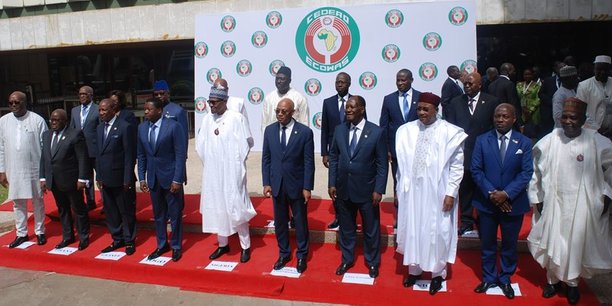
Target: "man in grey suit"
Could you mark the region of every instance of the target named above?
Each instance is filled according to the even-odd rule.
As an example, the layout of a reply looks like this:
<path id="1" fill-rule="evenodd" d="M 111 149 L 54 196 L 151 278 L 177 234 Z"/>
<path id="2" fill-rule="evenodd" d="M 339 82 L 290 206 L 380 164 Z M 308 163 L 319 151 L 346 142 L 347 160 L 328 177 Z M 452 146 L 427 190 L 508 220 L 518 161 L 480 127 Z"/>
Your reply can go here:
<path id="1" fill-rule="evenodd" d="M 93 175 L 93 169 L 95 166 L 95 158 L 97 155 L 97 137 L 96 130 L 99 123 L 98 105 L 93 102 L 93 89 L 89 86 L 82 86 L 78 92 L 80 105 L 72 108 L 71 113 L 71 118 L 70 127 L 73 128 L 82 130 L 86 141 L 88 154 L 90 160 L 89 164 L 91 168 L 90 171 Z M 96 205 L 95 199 L 94 188 L 93 184 L 90 184 L 86 190 L 87 205 L 90 210 L 95 209 Z M 93 182 L 93 176 L 87 179 L 91 182 Z"/>
<path id="2" fill-rule="evenodd" d="M 89 246 L 89 219 L 87 209 L 83 199 L 83 191 L 91 175 L 89 161 L 85 139 L 81 130 L 67 127 L 67 113 L 62 109 L 57 109 L 50 115 L 50 123 L 51 129 L 44 132 L 42 138 L 42 152 L 40 166 L 40 185 L 43 192 L 51 190 L 56 202 L 62 226 L 62 240 L 55 248 L 63 248 L 75 242 L 72 211 L 76 217 L 76 227 L 80 240 L 78 249 L 83 250 Z"/>
<path id="3" fill-rule="evenodd" d="M 355 257 L 354 251 L 356 243 L 356 215 L 359 210 L 363 222 L 364 244 L 364 257 L 369 270 L 370 277 L 374 278 L 378 276 L 380 261 L 380 219 L 379 204 L 385 191 L 388 172 L 387 151 L 387 146 L 382 128 L 365 120 L 365 101 L 363 97 L 354 95 L 350 97 L 347 102 L 345 111 L 347 124 L 337 125 L 329 154 L 329 174 L 328 191 L 330 198 L 338 203 L 338 217 L 340 225 L 340 246 L 342 250 L 342 262 L 336 271 L 336 275 L 342 275 L 354 265 Z"/>

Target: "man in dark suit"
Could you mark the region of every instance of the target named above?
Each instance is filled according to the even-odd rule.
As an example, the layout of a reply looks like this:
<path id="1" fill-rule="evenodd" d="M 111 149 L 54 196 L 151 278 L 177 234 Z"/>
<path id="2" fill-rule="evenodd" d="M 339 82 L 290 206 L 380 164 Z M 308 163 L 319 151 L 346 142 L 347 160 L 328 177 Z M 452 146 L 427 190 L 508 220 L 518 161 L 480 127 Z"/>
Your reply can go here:
<path id="1" fill-rule="evenodd" d="M 93 168 L 89 172 L 92 173 L 92 177 L 88 178 L 91 183 L 86 189 L 86 199 L 89 210 L 95 209 L 96 206 L 93 182 L 93 169 L 95 166 L 95 159 L 97 155 L 97 139 L 96 130 L 99 123 L 98 106 L 93 101 L 93 89 L 89 86 L 82 86 L 78 92 L 80 105 L 72 108 L 71 113 L 71 118 L 70 127 L 73 128 L 82 130 L 86 141 L 88 153 L 90 160 L 89 166 Z"/>
<path id="2" fill-rule="evenodd" d="M 463 84 L 459 80 L 461 72 L 457 66 L 452 65 L 447 68 L 448 77 L 445 81 L 441 89 L 441 99 L 440 104 L 442 105 L 442 109 L 444 118 L 448 117 L 447 111 L 448 111 L 447 107 L 450 102 L 454 97 L 459 96 L 463 94 Z"/>
<path id="3" fill-rule="evenodd" d="M 351 96 L 348 100 L 346 106 L 346 119 L 348 124 L 341 124 L 335 130 L 329 156 L 329 171 L 328 192 L 331 199 L 338 202 L 338 214 L 340 225 L 340 246 L 342 250 L 342 262 L 336 271 L 336 275 L 342 275 L 354 265 L 355 257 L 354 251 L 356 242 L 356 215 L 359 210 L 363 222 L 364 244 L 364 257 L 369 269 L 369 275 L 373 278 L 378 276 L 380 261 L 380 225 L 379 204 L 386 188 L 386 182 L 388 174 L 387 149 L 383 129 L 365 120 L 365 100 L 360 96 Z"/>
<path id="4" fill-rule="evenodd" d="M 83 199 L 83 191 L 91 175 L 90 159 L 88 155 L 86 142 L 81 130 L 67 127 L 67 113 L 62 109 L 57 109 L 50 115 L 50 123 L 51 129 L 44 132 L 42 138 L 43 145 L 40 166 L 40 185 L 43 192 L 51 190 L 56 202 L 62 226 L 62 240 L 55 248 L 63 248 L 75 242 L 72 211 L 76 217 L 76 227 L 80 240 L 78 249 L 83 250 L 88 247 L 90 227 L 87 207 Z"/>
<path id="5" fill-rule="evenodd" d="M 186 167 L 186 144 L 185 133 L 179 124 L 175 121 L 163 116 L 163 105 L 161 99 L 151 98 L 145 102 L 144 108 L 146 121 L 139 125 L 137 146 L 138 172 L 141 190 L 150 193 L 153 206 L 157 243 L 157 249 L 148 256 L 149 260 L 157 258 L 172 248 L 172 261 L 178 261 L 182 256 L 182 216 L 184 205 L 184 192 L 182 186 L 184 182 Z M 172 234 L 170 245 L 168 244 L 167 223 L 169 218 Z"/>
<path id="6" fill-rule="evenodd" d="M 499 103 L 498 99 L 481 91 L 481 76 L 477 73 L 471 73 L 466 78 L 464 85 L 465 94 L 454 98 L 449 105 L 449 110 L 447 121 L 464 129 L 468 136 L 464 144 L 464 175 L 460 185 L 459 194 L 459 199 L 461 214 L 461 224 L 459 230 L 459 235 L 462 235 L 469 231 L 473 230 L 474 221 L 472 205 L 473 193 L 476 187 L 469 170 L 470 168 L 473 150 L 477 136 L 490 130 L 493 128 L 492 119 L 495 108 Z"/>
<path id="7" fill-rule="evenodd" d="M 537 138 L 541 138 L 551 132 L 554 128 L 553 107 L 552 101 L 555 93 L 561 86 L 561 82 L 559 74 L 560 69 L 565 66 L 565 63 L 557 61 L 553 65 L 554 74 L 551 76 L 546 78 L 542 81 L 542 85 L 538 93 L 538 97 L 540 98 L 540 121 Z"/>
<path id="8" fill-rule="evenodd" d="M 274 270 L 281 270 L 291 259 L 291 253 L 288 224 L 290 206 L 295 223 L 297 246 L 296 258 L 298 258 L 297 267 L 298 274 L 306 271 L 309 246 L 309 237 L 307 217 L 307 204 L 310 199 L 314 183 L 314 150 L 313 133 L 311 129 L 293 119 L 294 105 L 290 98 L 280 100 L 275 110 L 278 121 L 266 127 L 264 135 L 262 162 L 263 194 L 267 197 L 273 196 L 275 232 L 279 248 L 279 257 L 274 266 Z"/>
<path id="9" fill-rule="evenodd" d="M 533 173 L 532 147 L 531 139 L 512 129 L 516 119 L 515 111 L 512 105 L 504 103 L 497 106 L 494 115 L 495 129 L 481 135 L 477 139 L 472 158 L 471 173 L 480 192 L 476 191 L 473 203 L 479 214 L 479 228 L 480 232 L 483 281 L 473 290 L 478 293 L 484 293 L 490 288 L 499 285 L 504 295 L 509 299 L 513 299 L 515 294 L 511 286 L 510 278 L 516 270 L 518 257 L 517 252 L 517 242 L 524 215 L 530 208 L 526 190 Z M 502 235 L 501 257 L 501 271 L 497 272 L 497 233 L 499 227 Z"/>
<path id="10" fill-rule="evenodd" d="M 131 193 L 135 183 L 134 172 L 136 153 L 136 136 L 135 127 L 116 116 L 114 102 L 110 99 L 103 99 L 99 105 L 99 116 L 102 122 L 97 129 L 98 156 L 96 160 L 97 164 L 96 183 L 102 195 L 107 226 L 114 241 L 100 252 L 105 253 L 113 251 L 121 247 L 126 246 L 125 253 L 131 256 L 135 251 L 135 237 L 136 221 L 135 216 L 136 208 Z"/>
<path id="11" fill-rule="evenodd" d="M 349 97 L 351 96 L 348 91 L 351 84 L 351 79 L 350 75 L 344 72 L 340 72 L 337 76 L 335 82 L 335 88 L 338 93 L 324 100 L 322 111 L 321 132 L 321 154 L 324 166 L 329 169 L 329 151 L 333 138 L 333 134 L 336 127 L 340 124 L 345 122 L 345 104 Z M 328 226 L 329 229 L 335 229 L 338 227 L 337 208 L 336 202 L 334 200 L 334 209 L 336 216 L 332 222 Z"/>
<path id="12" fill-rule="evenodd" d="M 500 67 L 499 73 L 500 73 L 499 77 L 488 86 L 488 93 L 493 96 L 498 98 L 501 103 L 508 103 L 514 106 L 517 113 L 517 121 L 514 127 L 518 129 L 523 126 L 522 118 L 522 109 L 518 95 L 516 85 L 513 81 L 516 76 L 516 70 L 512 63 L 503 63 Z"/>
<path id="13" fill-rule="evenodd" d="M 170 91 L 168 83 L 164 80 L 159 80 L 154 83 L 153 96 L 161 100 L 163 105 L 163 116 L 170 119 L 174 120 L 178 122 L 184 134 L 185 143 L 185 147 L 188 148 L 189 133 L 187 115 L 186 111 L 179 105 L 175 103 L 170 101 Z"/>

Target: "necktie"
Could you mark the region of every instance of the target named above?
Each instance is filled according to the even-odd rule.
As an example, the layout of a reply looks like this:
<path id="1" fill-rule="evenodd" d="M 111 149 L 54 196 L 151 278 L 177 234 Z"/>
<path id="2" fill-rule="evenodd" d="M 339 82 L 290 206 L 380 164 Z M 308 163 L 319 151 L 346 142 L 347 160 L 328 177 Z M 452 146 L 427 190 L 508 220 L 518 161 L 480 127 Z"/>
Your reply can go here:
<path id="1" fill-rule="evenodd" d="M 407 123 L 408 119 L 409 109 L 409 104 L 407 98 L 407 92 L 403 94 L 403 113 L 404 119 Z"/>
<path id="2" fill-rule="evenodd" d="M 345 119 L 345 99 L 343 98 L 341 98 L 340 103 L 341 101 L 341 105 L 339 110 L 340 118 L 340 122 L 343 123 L 344 123 Z"/>
<path id="3" fill-rule="evenodd" d="M 475 104 L 476 100 L 474 98 L 470 98 L 469 103 L 469 109 L 471 114 L 475 113 L 474 112 Z"/>
<path id="4" fill-rule="evenodd" d="M 85 121 L 86 118 L 88 105 L 87 104 L 82 106 L 81 115 L 81 129 L 83 128 Z"/>
<path id="5" fill-rule="evenodd" d="M 157 126 L 155 125 L 151 125 L 150 131 L 149 134 L 149 143 L 151 147 L 152 150 L 156 149 L 155 148 L 156 137 L 155 136 L 155 130 Z"/>
<path id="6" fill-rule="evenodd" d="M 57 146 L 59 139 L 59 132 L 55 131 L 53 135 L 53 137 L 51 145 L 51 150 L 54 151 L 57 147 Z"/>
<path id="7" fill-rule="evenodd" d="M 105 142 L 106 140 L 107 139 L 110 127 L 110 123 L 106 122 L 105 121 L 104 137 Z"/>
<path id="8" fill-rule="evenodd" d="M 281 139 L 281 147 L 283 152 L 285 151 L 286 147 L 286 131 L 287 127 L 286 126 L 282 126 Z"/>
<path id="9" fill-rule="evenodd" d="M 351 157 L 352 157 L 356 148 L 357 142 L 357 132 L 358 128 L 356 127 L 357 126 L 353 127 L 353 133 L 352 138 L 350 142 L 349 147 Z"/>
<path id="10" fill-rule="evenodd" d="M 507 146 L 505 141 L 507 137 L 504 135 L 503 135 L 499 138 L 500 140 L 500 158 L 503 164 L 506 152 Z"/>

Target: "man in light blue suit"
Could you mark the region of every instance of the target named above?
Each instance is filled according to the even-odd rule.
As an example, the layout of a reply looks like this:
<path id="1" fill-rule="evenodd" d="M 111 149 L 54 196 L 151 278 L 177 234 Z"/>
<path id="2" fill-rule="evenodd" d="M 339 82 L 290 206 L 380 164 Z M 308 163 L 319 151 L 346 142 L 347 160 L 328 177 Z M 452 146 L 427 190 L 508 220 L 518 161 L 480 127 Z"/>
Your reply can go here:
<path id="1" fill-rule="evenodd" d="M 475 192 L 473 205 L 479 212 L 479 230 L 481 242 L 481 249 L 483 281 L 473 290 L 478 293 L 484 293 L 490 288 L 499 285 L 504 295 L 510 299 L 514 298 L 514 291 L 511 286 L 510 278 L 516 270 L 518 257 L 516 248 L 520 229 L 523 221 L 523 216 L 530 208 L 526 190 L 533 173 L 532 144 L 530 139 L 511 128 L 516 121 L 515 108 L 511 104 L 503 103 L 496 107 L 493 118 L 495 129 L 482 135 L 477 138 L 472 157 L 471 172 L 475 182 L 481 192 Z M 497 228 L 501 228 L 502 241 L 501 252 L 501 271 L 497 272 Z"/>
<path id="2" fill-rule="evenodd" d="M 297 248 L 297 270 L 300 274 L 306 270 L 309 247 L 309 237 L 307 217 L 307 206 L 314 184 L 314 150 L 313 133 L 311 129 L 293 119 L 294 105 L 290 98 L 280 100 L 275 110 L 278 121 L 265 128 L 262 159 L 263 193 L 266 197 L 273 197 L 274 209 L 275 230 L 279 249 L 279 257 L 274 266 L 274 270 L 281 270 L 291 259 L 291 252 L 288 226 L 290 206 L 292 212 L 296 230 Z"/>
<path id="3" fill-rule="evenodd" d="M 156 98 L 149 98 L 144 105 L 146 121 L 140 124 L 138 130 L 137 154 L 138 160 L 138 172 L 141 190 L 151 194 L 156 231 L 157 247 L 155 251 L 148 256 L 149 260 L 155 259 L 172 248 L 172 260 L 177 261 L 182 257 L 181 248 L 183 227 L 182 226 L 182 216 L 184 205 L 184 196 L 183 185 L 185 176 L 186 160 L 186 141 L 184 132 L 180 125 L 175 121 L 162 116 L 164 111 L 162 101 Z M 172 235 L 169 246 L 166 228 L 168 219 L 170 220 Z"/>

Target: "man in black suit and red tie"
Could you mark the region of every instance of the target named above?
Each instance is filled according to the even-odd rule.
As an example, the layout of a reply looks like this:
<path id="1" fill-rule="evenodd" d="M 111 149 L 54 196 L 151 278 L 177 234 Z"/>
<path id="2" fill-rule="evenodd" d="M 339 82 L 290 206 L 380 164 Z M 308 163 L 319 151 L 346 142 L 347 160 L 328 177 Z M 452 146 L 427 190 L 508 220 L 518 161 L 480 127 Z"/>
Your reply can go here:
<path id="1" fill-rule="evenodd" d="M 468 136 L 464 143 L 464 175 L 459 188 L 459 199 L 461 216 L 461 221 L 459 231 L 460 236 L 468 232 L 473 230 L 475 221 L 473 215 L 472 199 L 477 187 L 472 177 L 470 170 L 471 166 L 472 154 L 477 136 L 493 129 L 493 115 L 496 107 L 500 103 L 498 99 L 481 91 L 481 75 L 475 72 L 468 75 L 464 84 L 464 88 L 465 94 L 454 98 L 450 103 L 447 121 L 464 129 Z"/>
<path id="2" fill-rule="evenodd" d="M 57 109 L 50 115 L 50 123 L 51 129 L 44 132 L 42 138 L 42 152 L 40 166 L 40 181 L 41 189 L 45 194 L 47 190 L 51 190 L 56 202 L 62 226 L 62 240 L 55 248 L 63 248 L 75 242 L 73 226 L 73 211 L 76 218 L 76 227 L 80 240 L 78 249 L 83 250 L 88 247 L 90 227 L 87 206 L 84 201 L 83 192 L 91 175 L 90 161 L 84 136 L 81 130 L 68 127 L 67 113 L 62 109 Z"/>

